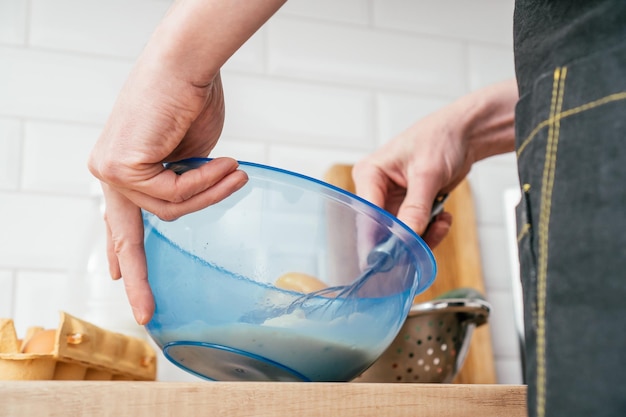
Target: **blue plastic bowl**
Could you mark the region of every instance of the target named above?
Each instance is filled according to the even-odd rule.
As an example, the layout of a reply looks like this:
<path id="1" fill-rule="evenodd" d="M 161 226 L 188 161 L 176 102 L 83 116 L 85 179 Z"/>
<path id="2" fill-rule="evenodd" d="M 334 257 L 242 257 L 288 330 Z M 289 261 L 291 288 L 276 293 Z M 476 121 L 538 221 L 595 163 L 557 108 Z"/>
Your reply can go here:
<path id="1" fill-rule="evenodd" d="M 315 179 L 284 170 L 240 161 L 240 168 L 248 174 L 249 181 L 243 188 L 219 203 L 170 222 L 144 211 L 145 241 L 149 281 L 156 301 L 156 311 L 146 329 L 169 360 L 189 372 L 208 380 L 339 381 L 350 381 L 370 366 L 392 342 L 405 320 L 415 295 L 429 287 L 435 277 L 436 267 L 432 253 L 420 237 L 389 213 L 352 194 Z M 328 286 L 348 284 L 357 278 L 367 266 L 367 255 L 373 246 L 393 236 L 400 244 L 402 255 L 395 258 L 392 270 L 373 274 L 355 297 L 332 300 L 317 296 L 295 310 L 290 304 L 303 294 L 275 286 L 276 279 L 287 272 L 299 272 L 314 276 Z M 193 159 L 182 163 L 186 170 L 209 159 Z"/>

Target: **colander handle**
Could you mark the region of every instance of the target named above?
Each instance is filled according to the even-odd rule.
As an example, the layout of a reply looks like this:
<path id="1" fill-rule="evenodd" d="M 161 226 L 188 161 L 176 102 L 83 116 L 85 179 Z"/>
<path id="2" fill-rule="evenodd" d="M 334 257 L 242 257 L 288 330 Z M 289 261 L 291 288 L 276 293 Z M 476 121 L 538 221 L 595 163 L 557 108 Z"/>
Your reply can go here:
<path id="1" fill-rule="evenodd" d="M 477 290 L 473 288 L 465 287 L 460 288 L 452 289 L 440 295 L 435 298 L 436 300 L 443 299 L 453 299 L 451 298 L 460 299 L 472 299 L 485 300 L 485 297 Z"/>
<path id="2" fill-rule="evenodd" d="M 442 313 L 461 313 L 465 316 L 464 321 L 472 322 L 477 327 L 487 322 L 491 310 L 491 306 L 476 290 L 464 288 L 463 289 L 453 290 L 445 293 L 444 295 L 458 295 L 462 294 L 469 295 L 475 295 L 468 298 L 464 297 L 439 297 L 430 301 L 414 304 L 411 308 L 408 316 Z"/>

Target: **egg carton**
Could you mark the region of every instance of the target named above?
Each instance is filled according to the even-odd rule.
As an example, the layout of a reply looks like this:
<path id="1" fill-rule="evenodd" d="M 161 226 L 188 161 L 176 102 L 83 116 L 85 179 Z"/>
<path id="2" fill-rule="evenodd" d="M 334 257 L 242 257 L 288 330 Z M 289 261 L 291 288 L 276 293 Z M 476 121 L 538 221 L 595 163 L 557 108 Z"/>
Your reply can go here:
<path id="1" fill-rule="evenodd" d="M 106 330 L 61 311 L 58 329 L 45 330 L 40 327 L 30 327 L 22 340 L 18 339 L 12 319 L 0 319 L 0 380 L 126 380 L 149 381 L 156 379 L 156 353 L 148 343 L 142 339 Z"/>

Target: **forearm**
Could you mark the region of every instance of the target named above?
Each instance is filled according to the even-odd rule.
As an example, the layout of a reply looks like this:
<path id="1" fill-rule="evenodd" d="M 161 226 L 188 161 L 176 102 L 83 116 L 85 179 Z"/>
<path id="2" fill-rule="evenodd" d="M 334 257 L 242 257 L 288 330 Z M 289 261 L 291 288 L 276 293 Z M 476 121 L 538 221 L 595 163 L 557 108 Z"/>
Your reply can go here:
<path id="1" fill-rule="evenodd" d="M 196 86 L 204 86 L 211 82 L 221 67 L 234 53 L 245 42 L 284 4 L 286 0 L 176 0 L 154 33 L 140 59 L 147 60 L 147 64 L 154 63 L 170 74 L 175 74 Z"/>
<path id="2" fill-rule="evenodd" d="M 514 121 L 515 107 L 519 96 L 516 81 L 512 79 L 507 81 L 494 84 L 476 91 L 460 99 L 453 103 L 460 118 L 459 129 L 463 129 L 464 134 L 460 135 L 467 140 L 468 150 L 474 162 L 498 154 L 514 151 L 515 139 Z"/>

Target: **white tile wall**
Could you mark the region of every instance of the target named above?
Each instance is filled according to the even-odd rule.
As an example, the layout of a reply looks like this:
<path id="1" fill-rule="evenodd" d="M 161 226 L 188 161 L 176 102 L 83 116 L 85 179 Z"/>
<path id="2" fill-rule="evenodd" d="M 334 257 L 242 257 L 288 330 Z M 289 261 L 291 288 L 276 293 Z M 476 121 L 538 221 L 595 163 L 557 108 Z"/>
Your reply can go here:
<path id="1" fill-rule="evenodd" d="M 344 147 L 369 148 L 374 144 L 372 122 L 374 116 L 373 97 L 369 92 L 344 88 L 310 84 L 263 77 L 242 76 L 237 74 L 224 74 L 223 79 L 226 97 L 227 114 L 223 134 L 245 139 L 261 139 L 273 142 L 313 144 L 328 146 L 339 145 Z"/>
<path id="2" fill-rule="evenodd" d="M 10 270 L 6 270 L 2 269 L 0 272 L 0 288 L 2 288 L 2 291 L 0 291 L 0 317 L 12 317 L 13 313 L 14 285 L 14 281 L 13 272 Z"/>
<path id="3" fill-rule="evenodd" d="M 131 66 L 131 61 L 125 61 L 65 52 L 56 52 L 34 48 L 19 48 L 0 45 L 0 115 L 76 122 L 103 123 L 109 113 L 117 94 Z"/>
<path id="4" fill-rule="evenodd" d="M 247 74 L 261 74 L 265 71 L 266 63 L 266 34 L 267 30 L 264 26 L 256 32 L 226 63 L 222 69 L 227 73 L 240 71 Z"/>
<path id="5" fill-rule="evenodd" d="M 395 0 L 373 0 L 374 10 L 374 22 L 376 26 L 394 30 L 401 30 L 450 38 L 489 43 L 499 43 L 508 46 L 512 43 L 512 30 L 513 2 L 497 0 L 475 0 L 470 2 L 453 0 L 423 0 L 417 1 Z"/>
<path id="6" fill-rule="evenodd" d="M 268 164 L 285 169 L 294 171 L 317 178 L 323 178 L 325 172 L 330 168 L 332 164 L 341 163 L 351 163 L 366 155 L 366 152 L 344 150 L 337 147 L 310 147 L 282 146 L 279 145 L 271 147 L 269 153 Z"/>
<path id="7" fill-rule="evenodd" d="M 269 69 L 272 74 L 358 86 L 364 88 L 375 88 L 384 90 L 409 91 L 447 96 L 460 94 L 465 91 L 464 74 L 464 48 L 461 42 L 423 37 L 327 22 L 316 22 L 292 18 L 279 18 L 269 24 Z"/>
<path id="8" fill-rule="evenodd" d="M 0 228 L 2 235 L 0 242 L 0 264 L 2 268 L 39 268 L 47 270 L 64 270 L 73 266 L 78 252 L 84 243 L 85 233 L 93 216 L 91 201 L 83 197 L 71 197 L 50 193 L 0 192 Z M 68 158 L 67 154 L 61 157 Z"/>
<path id="9" fill-rule="evenodd" d="M 405 130 L 411 125 L 423 117 L 447 104 L 453 100 L 433 97 L 402 94 L 396 94 L 384 93 L 378 95 L 377 100 L 377 144 L 383 144 Z"/>
<path id="10" fill-rule="evenodd" d="M 514 61 L 512 49 L 506 46 L 496 45 L 470 44 L 468 47 L 468 62 L 469 84 L 470 90 L 474 90 L 494 82 L 509 79 L 514 73 Z"/>
<path id="11" fill-rule="evenodd" d="M 0 169 L 0 190 L 8 190 L 17 189 L 19 177 L 19 170 L 22 162 L 21 157 L 22 153 L 21 146 L 21 139 L 22 131 L 21 124 L 19 120 L 0 117 L 0 155 L 4 155 Z"/>
<path id="12" fill-rule="evenodd" d="M 52 122 L 30 121 L 25 123 L 23 153 L 27 156 L 23 161 L 21 188 L 25 191 L 41 192 L 68 193 L 66 194 L 88 193 L 95 180 L 88 171 L 86 162 L 90 151 L 100 132 L 99 128 L 90 125 Z M 59 155 L 58 149 L 71 150 L 72 157 L 68 158 Z"/>
<path id="13" fill-rule="evenodd" d="M 279 166 L 318 177 L 334 162 L 353 162 L 406 128 L 411 123 L 468 91 L 512 76 L 511 27 L 513 0 L 291 0 L 228 61 L 223 70 L 226 95 L 227 119 L 223 137 L 213 153 Z M 85 167 L 86 156 L 105 120 L 129 69 L 172 0 L 1 0 L 0 5 L 0 237 L 0 315 L 14 317 L 20 329 L 33 324 L 56 326 L 58 309 L 75 307 L 66 292 L 77 285 L 72 269 L 84 260 L 85 235 L 94 219 L 94 206 L 88 195 L 91 179 Z M 517 185 L 514 155 L 506 155 L 478 163 L 469 175 L 475 198 L 487 298 L 494 304 L 491 325 L 499 382 L 518 383 L 521 377 L 512 305 L 512 276 L 507 247 L 502 192 Z M 159 376 L 164 379 L 190 380 L 194 378 L 163 363 Z"/>
<path id="14" fill-rule="evenodd" d="M 29 44 L 34 47 L 55 50 L 61 50 L 134 59 L 140 53 L 155 27 L 169 7 L 169 3 L 146 0 L 109 0 L 105 2 L 97 0 L 30 0 L 30 21 Z"/>
<path id="15" fill-rule="evenodd" d="M 56 328 L 59 323 L 59 310 L 71 312 L 71 296 L 66 289 L 70 287 L 69 277 L 65 273 L 24 270 L 17 273 L 14 296 L 14 309 L 15 325 L 18 335 L 24 335 L 29 326 L 36 325 L 48 328 Z"/>
<path id="16" fill-rule="evenodd" d="M 369 2 L 361 0 L 344 0 L 340 1 L 332 0 L 302 0 L 298 1 L 288 1 L 281 10 L 281 14 L 286 15 L 291 15 L 327 21 L 341 22 L 366 25 L 371 21 L 370 7 Z"/>
<path id="17" fill-rule="evenodd" d="M 21 45 L 25 43 L 26 35 L 27 7 L 27 0 L 3 0 L 0 4 L 0 43 Z"/>
<path id="18" fill-rule="evenodd" d="M 216 157 L 221 157 L 225 156 L 234 158 L 240 161 L 246 161 L 259 163 L 263 164 L 267 164 L 267 151 L 268 145 L 261 141 L 244 141 L 230 138 L 226 135 L 222 135 L 222 137 L 215 147 L 211 152 L 211 156 Z"/>

